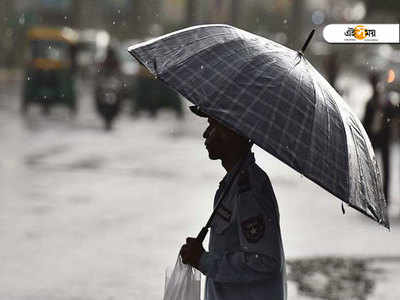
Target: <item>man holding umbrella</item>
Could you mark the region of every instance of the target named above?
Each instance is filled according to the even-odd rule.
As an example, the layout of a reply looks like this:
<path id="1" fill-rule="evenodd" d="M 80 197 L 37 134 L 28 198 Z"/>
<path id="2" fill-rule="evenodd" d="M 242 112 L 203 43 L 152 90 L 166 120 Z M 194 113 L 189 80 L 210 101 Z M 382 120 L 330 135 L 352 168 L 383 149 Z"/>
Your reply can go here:
<path id="1" fill-rule="evenodd" d="M 385 227 L 390 228 L 379 168 L 369 139 L 361 123 L 342 98 L 303 55 L 315 31 L 311 32 L 301 50 L 293 50 L 265 38 L 228 25 L 218 24 L 214 25 L 202 25 L 183 29 L 143 43 L 132 46 L 127 50 L 156 77 L 181 94 L 197 106 L 191 110 L 209 119 L 209 126 L 204 134 L 210 159 L 220 159 L 227 173 L 220 185 L 215 198 L 214 210 L 209 220 L 196 239 L 189 238 L 180 250 L 183 261 L 197 268 L 207 276 L 206 299 L 270 299 L 277 300 L 286 299 L 284 259 L 279 223 L 279 214 L 273 190 L 266 174 L 255 164 L 249 140 L 331 193 L 348 205 Z M 201 244 L 209 228 L 211 228 L 209 252 L 204 251 Z"/>
<path id="2" fill-rule="evenodd" d="M 279 214 L 275 196 L 269 178 L 255 163 L 254 156 L 251 152 L 252 142 L 224 126 L 219 122 L 203 113 L 197 106 L 191 106 L 191 110 L 196 114 L 202 117 L 208 117 L 209 126 L 204 133 L 205 143 L 210 159 L 215 160 L 220 159 L 227 173 L 221 183 L 215 197 L 214 208 L 218 199 L 222 200 L 212 221 L 209 248 L 209 252 L 205 251 L 199 239 L 193 238 L 187 238 L 186 243 L 182 246 L 180 254 L 184 263 L 189 264 L 201 271 L 207 277 L 206 286 L 206 299 L 272 299 L 276 300 L 285 299 L 286 290 L 285 283 L 285 262 L 279 224 Z"/>

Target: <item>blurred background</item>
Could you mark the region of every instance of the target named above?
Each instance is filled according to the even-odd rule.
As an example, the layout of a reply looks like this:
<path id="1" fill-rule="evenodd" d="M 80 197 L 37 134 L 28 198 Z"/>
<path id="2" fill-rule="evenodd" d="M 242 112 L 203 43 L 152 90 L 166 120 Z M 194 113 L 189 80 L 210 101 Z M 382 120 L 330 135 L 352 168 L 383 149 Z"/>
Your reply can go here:
<path id="1" fill-rule="evenodd" d="M 201 136 L 206 124 L 187 112 L 189 102 L 151 77 L 127 52 L 128 46 L 184 27 L 208 23 L 227 23 L 299 50 L 313 27 L 317 31 L 305 55 L 340 94 L 362 121 L 371 139 L 383 172 L 393 231 L 388 232 L 348 208 L 343 217 L 339 201 L 261 150 L 255 148 L 257 161 L 270 175 L 280 204 L 282 227 L 289 270 L 289 299 L 398 299 L 400 291 L 396 283 L 400 278 L 400 242 L 397 231 L 400 226 L 400 48 L 398 44 L 347 45 L 326 43 L 322 37 L 323 26 L 334 23 L 400 23 L 400 2 L 396 0 L 377 1 L 339 0 L 95 0 L 2 0 L 0 4 L 0 246 L 0 299 L 161 299 L 165 267 L 174 264 L 180 246 L 187 236 L 195 236 L 208 216 L 215 190 L 224 173 L 219 164 L 208 160 Z"/>

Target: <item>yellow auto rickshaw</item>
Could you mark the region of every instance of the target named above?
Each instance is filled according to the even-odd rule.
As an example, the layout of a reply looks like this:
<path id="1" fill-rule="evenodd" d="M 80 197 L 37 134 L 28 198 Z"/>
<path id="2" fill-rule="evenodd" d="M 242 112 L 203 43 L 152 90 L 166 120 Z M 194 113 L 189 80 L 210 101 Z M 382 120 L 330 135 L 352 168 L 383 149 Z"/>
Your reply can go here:
<path id="1" fill-rule="evenodd" d="M 49 113 L 50 107 L 57 104 L 62 104 L 67 106 L 73 114 L 77 109 L 77 104 L 75 88 L 75 78 L 74 78 L 76 43 L 79 35 L 73 30 L 69 28 L 34 27 L 27 31 L 28 46 L 26 58 L 26 68 L 23 89 L 22 112 L 26 112 L 30 103 L 37 103 L 41 105 L 44 113 Z"/>

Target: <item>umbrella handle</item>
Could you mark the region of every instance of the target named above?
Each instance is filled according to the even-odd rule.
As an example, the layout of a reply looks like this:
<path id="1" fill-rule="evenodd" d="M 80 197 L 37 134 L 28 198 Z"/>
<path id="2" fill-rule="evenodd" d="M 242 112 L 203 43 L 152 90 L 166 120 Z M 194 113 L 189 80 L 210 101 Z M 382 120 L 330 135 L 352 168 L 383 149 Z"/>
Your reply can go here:
<path id="1" fill-rule="evenodd" d="M 203 227 L 196 238 L 196 240 L 202 243 L 204 240 L 208 232 L 208 227 Z"/>

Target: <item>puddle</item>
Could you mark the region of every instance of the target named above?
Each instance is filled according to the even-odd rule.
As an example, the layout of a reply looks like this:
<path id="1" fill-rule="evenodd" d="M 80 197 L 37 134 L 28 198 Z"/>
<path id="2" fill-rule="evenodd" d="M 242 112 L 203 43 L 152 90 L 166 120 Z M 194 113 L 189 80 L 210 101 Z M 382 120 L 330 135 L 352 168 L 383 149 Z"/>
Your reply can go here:
<path id="1" fill-rule="evenodd" d="M 348 300 L 352 299 L 357 300 L 366 300 L 373 292 L 375 285 L 375 276 L 379 274 L 379 270 L 375 268 L 366 260 L 361 259 L 341 258 L 327 257 L 329 258 L 317 258 L 293 260 L 287 262 L 288 268 L 288 279 L 296 284 L 299 293 L 314 299 L 339 300 Z"/>

